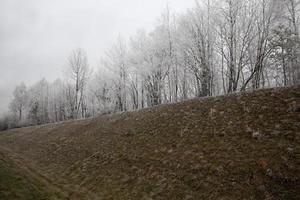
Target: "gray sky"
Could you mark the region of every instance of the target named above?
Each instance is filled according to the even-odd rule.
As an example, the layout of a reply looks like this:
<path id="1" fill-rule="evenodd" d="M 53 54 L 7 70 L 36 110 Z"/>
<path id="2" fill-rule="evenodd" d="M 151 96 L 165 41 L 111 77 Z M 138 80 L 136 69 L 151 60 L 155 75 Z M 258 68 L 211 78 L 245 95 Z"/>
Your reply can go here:
<path id="1" fill-rule="evenodd" d="M 66 65 L 66 59 L 72 50 L 79 47 L 84 48 L 87 52 L 91 66 L 95 67 L 106 49 L 110 47 L 116 40 L 119 34 L 125 38 L 135 34 L 138 29 L 143 28 L 148 31 L 152 29 L 158 18 L 168 4 L 172 12 L 181 12 L 193 6 L 195 0 L 0 0 L 0 115 L 7 110 L 8 103 L 12 97 L 12 92 L 15 86 L 23 81 L 27 86 L 43 78 L 51 81 L 62 76 L 62 72 Z"/>

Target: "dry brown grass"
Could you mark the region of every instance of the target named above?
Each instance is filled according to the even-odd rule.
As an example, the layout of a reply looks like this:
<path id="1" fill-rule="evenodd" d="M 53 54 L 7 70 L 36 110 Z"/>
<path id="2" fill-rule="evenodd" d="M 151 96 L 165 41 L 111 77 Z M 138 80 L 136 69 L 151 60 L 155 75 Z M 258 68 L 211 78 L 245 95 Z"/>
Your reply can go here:
<path id="1" fill-rule="evenodd" d="M 37 174 L 55 189 L 59 188 L 66 199 L 136 199 L 140 200 L 161 199 L 183 200 L 197 199 L 300 199 L 300 86 L 287 88 L 262 90 L 213 98 L 196 99 L 174 104 L 169 104 L 143 110 L 102 116 L 92 119 L 83 120 L 10 130 L 0 134 L 0 151 L 8 155 L 13 154 L 16 159 L 20 160 Z"/>

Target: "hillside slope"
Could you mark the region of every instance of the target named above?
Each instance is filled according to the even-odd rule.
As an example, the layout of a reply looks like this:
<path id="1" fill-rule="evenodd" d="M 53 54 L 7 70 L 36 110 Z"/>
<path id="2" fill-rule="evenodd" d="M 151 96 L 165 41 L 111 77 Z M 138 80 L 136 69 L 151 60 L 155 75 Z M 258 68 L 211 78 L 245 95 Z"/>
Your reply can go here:
<path id="1" fill-rule="evenodd" d="M 170 199 L 174 200 L 211 199 L 300 199 L 300 86 L 287 88 L 269 89 L 212 98 L 201 98 L 174 104 L 169 104 L 133 112 L 129 112 L 100 116 L 96 118 L 10 130 L 0 133 L 0 152 L 26 172 L 37 177 L 55 191 L 63 193 L 64 199 L 133 199 L 142 200 L 159 199 L 163 200 Z"/>
<path id="2" fill-rule="evenodd" d="M 31 176 L 30 178 L 24 177 L 23 171 L 19 174 L 19 169 L 10 163 L 7 163 L 6 159 L 3 159 L 3 157 L 0 153 L 0 199 L 3 200 L 41 200 L 63 198 L 62 196 L 55 197 L 57 194 L 55 192 L 51 191 L 47 194 L 48 187 L 43 188 L 43 185 L 38 182 L 33 181 Z"/>

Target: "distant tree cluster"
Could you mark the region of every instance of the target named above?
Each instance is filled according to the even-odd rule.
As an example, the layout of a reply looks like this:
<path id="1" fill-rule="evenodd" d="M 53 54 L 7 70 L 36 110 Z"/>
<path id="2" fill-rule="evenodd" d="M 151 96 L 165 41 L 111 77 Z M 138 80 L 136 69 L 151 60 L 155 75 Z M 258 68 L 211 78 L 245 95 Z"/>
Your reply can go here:
<path id="1" fill-rule="evenodd" d="M 51 83 L 44 79 L 40 80 L 35 84 L 28 88 L 22 83 L 16 87 L 13 93 L 13 99 L 10 104 L 10 113 L 4 116 L 4 117 L 0 123 L 0 129 L 6 129 L 10 128 L 34 125 L 63 121 L 71 119 L 77 119 L 91 116 L 88 107 L 90 103 L 88 99 L 88 93 L 86 92 L 89 76 L 91 75 L 86 53 L 83 49 L 78 49 L 73 51 L 68 60 L 68 67 L 66 72 L 67 76 L 63 81 L 59 79 Z"/>
<path id="2" fill-rule="evenodd" d="M 178 14 L 171 14 L 168 8 L 163 13 L 153 31 L 149 33 L 141 30 L 127 42 L 120 37 L 117 41 L 107 52 L 103 58 L 101 65 L 96 73 L 91 73 L 85 51 L 81 49 L 75 50 L 69 58 L 67 79 L 49 83 L 44 79 L 29 88 L 22 84 L 16 87 L 13 100 L 10 105 L 10 114 L 4 117 L 0 125 L 2 129 L 13 127 L 48 123 L 72 119 L 84 118 L 100 114 L 139 109 L 170 102 L 176 102 L 195 97 L 211 96 L 258 88 L 286 86 L 300 84 L 300 76 L 299 0 L 198 0 L 193 8 L 184 13 Z"/>

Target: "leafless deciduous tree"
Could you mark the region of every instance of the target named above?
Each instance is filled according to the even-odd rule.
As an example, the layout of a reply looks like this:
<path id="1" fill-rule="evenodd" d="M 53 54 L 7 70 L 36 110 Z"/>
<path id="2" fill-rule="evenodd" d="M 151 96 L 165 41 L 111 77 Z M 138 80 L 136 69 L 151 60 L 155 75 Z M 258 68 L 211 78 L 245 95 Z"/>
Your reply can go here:
<path id="1" fill-rule="evenodd" d="M 23 83 L 22 83 L 16 87 L 13 93 L 14 98 L 11 103 L 10 106 L 10 108 L 13 113 L 16 117 L 19 123 L 21 123 L 26 107 L 26 105 L 28 101 L 27 89 L 25 84 Z"/>
<path id="2" fill-rule="evenodd" d="M 83 49 L 78 49 L 73 51 L 68 60 L 69 66 L 69 80 L 71 85 L 68 89 L 68 92 L 71 110 L 71 117 L 75 119 L 79 117 L 80 113 L 83 118 L 86 114 L 84 98 L 84 93 L 86 88 L 88 77 L 90 72 L 86 53 Z"/>

